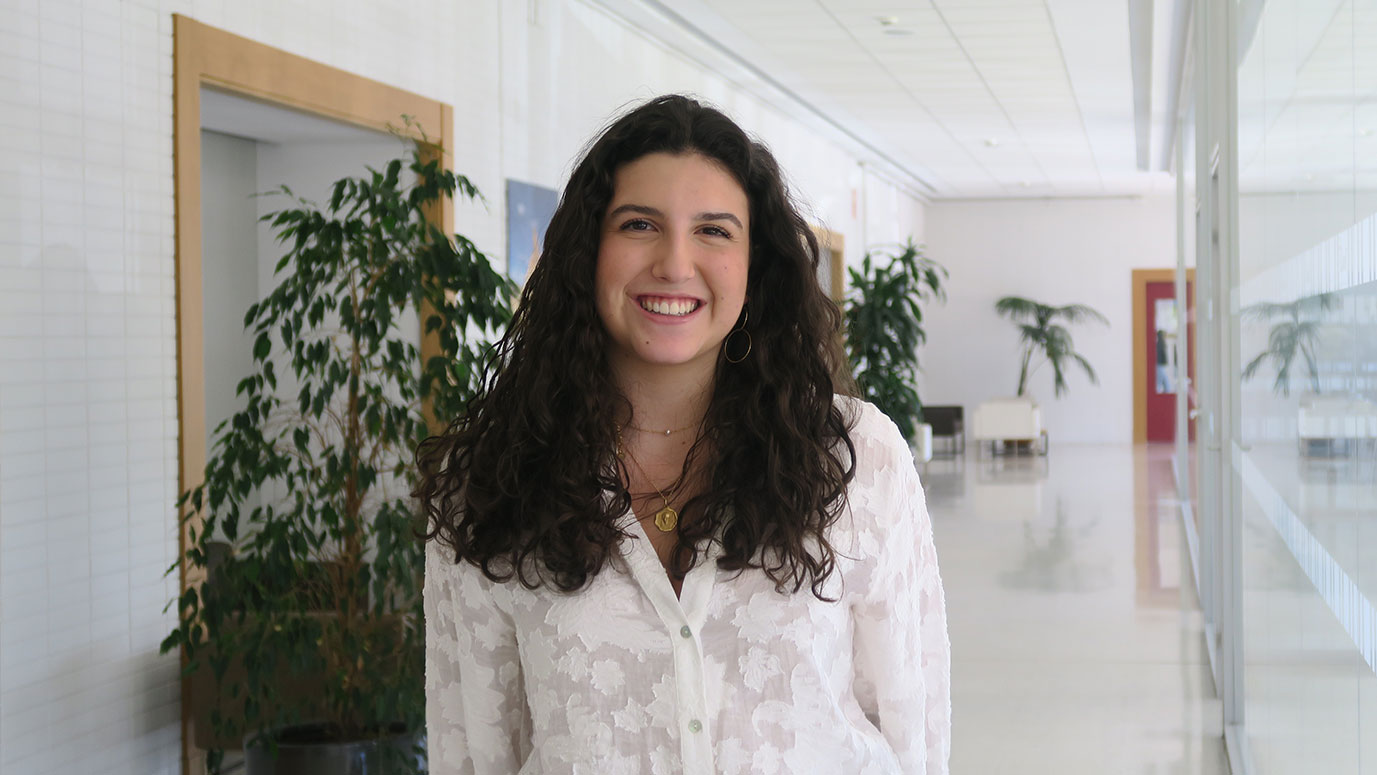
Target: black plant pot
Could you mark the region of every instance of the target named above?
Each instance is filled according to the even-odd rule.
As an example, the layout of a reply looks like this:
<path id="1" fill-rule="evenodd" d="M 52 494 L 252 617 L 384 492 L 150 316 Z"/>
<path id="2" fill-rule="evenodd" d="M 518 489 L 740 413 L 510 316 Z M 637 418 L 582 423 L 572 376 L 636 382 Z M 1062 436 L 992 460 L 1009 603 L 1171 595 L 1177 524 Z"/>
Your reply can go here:
<path id="1" fill-rule="evenodd" d="M 246 775 L 388 775 L 424 772 L 424 755 L 418 752 L 418 745 L 422 745 L 423 731 L 406 732 L 399 729 L 382 738 L 357 741 L 327 742 L 323 724 L 304 724 L 279 728 L 270 734 L 277 742 L 276 756 L 269 748 L 266 741 L 245 746 Z"/>

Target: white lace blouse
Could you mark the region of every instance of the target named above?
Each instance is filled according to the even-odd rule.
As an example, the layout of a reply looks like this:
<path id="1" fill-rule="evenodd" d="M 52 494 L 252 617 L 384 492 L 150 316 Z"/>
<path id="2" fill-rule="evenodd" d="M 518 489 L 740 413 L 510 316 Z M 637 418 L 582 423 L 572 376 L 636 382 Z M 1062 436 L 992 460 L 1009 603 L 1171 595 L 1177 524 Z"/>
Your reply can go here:
<path id="1" fill-rule="evenodd" d="M 624 549 L 625 567 L 608 567 L 576 594 L 492 582 L 468 562 L 456 565 L 441 544 L 427 546 L 425 587 L 427 728 L 431 773 L 639 775 L 760 774 L 947 775 L 950 744 L 950 653 L 944 601 L 929 515 L 910 451 L 893 423 L 870 404 L 840 397 L 844 410 L 860 413 L 852 435 L 858 463 L 847 510 L 832 528 L 839 564 L 825 590 L 835 603 L 820 602 L 806 586 L 798 594 L 778 593 L 761 571 L 719 571 L 716 550 L 687 574 L 678 599 L 661 563 L 631 513 L 625 517 L 632 540 Z"/>

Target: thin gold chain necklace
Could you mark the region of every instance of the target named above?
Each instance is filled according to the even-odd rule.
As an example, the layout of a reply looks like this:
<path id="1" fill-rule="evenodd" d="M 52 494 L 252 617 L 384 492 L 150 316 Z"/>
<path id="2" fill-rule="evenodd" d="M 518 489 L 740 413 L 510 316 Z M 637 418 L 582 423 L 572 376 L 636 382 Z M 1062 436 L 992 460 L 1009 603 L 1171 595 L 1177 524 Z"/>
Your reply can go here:
<path id="1" fill-rule="evenodd" d="M 627 427 L 638 432 L 667 436 L 693 427 L 699 424 L 700 421 L 677 428 L 660 431 L 642 428 L 632 424 L 628 424 Z"/>
<path id="2" fill-rule="evenodd" d="M 664 505 L 654 516 L 653 521 L 657 529 L 663 533 L 669 533 L 675 530 L 679 519 L 678 512 L 670 506 L 670 497 L 655 484 L 629 448 L 623 448 L 620 429 L 617 430 L 617 453 L 620 458 L 624 450 L 626 455 L 661 497 Z M 674 493 L 682 483 L 683 473 L 670 486 L 670 493 Z"/>

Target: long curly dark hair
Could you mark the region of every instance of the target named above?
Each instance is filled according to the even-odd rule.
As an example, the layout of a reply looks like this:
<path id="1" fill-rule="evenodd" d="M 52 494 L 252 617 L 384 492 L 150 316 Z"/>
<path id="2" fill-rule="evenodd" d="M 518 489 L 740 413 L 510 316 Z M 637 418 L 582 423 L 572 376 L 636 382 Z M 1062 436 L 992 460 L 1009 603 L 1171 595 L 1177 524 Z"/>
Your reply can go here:
<path id="1" fill-rule="evenodd" d="M 424 441 L 416 453 L 421 475 L 415 494 L 430 521 L 426 539 L 440 541 L 497 583 L 516 578 L 530 589 L 548 581 L 566 592 L 578 590 L 606 566 L 627 534 L 617 523 L 631 505 L 624 463 L 616 456 L 616 418 L 628 416 L 630 405 L 612 380 L 607 356 L 610 340 L 595 308 L 595 271 L 604 216 L 612 200 L 617 170 L 651 153 L 699 154 L 721 165 L 743 187 L 749 202 L 749 258 L 746 310 L 752 346 L 744 361 L 729 364 L 720 352 L 703 430 L 684 464 L 687 473 L 703 455 L 704 488 L 684 505 L 671 571 L 684 576 L 712 540 L 722 541 L 721 569 L 762 569 L 781 591 L 809 585 L 818 598 L 837 561 L 827 530 L 845 508 L 846 488 L 854 475 L 853 421 L 834 402 L 834 393 L 856 395 L 839 342 L 841 314 L 816 281 L 819 243 L 791 200 L 775 158 L 724 114 L 684 96 L 668 95 L 646 102 L 613 121 L 585 152 L 572 174 L 546 232 L 545 246 L 523 291 L 514 319 L 490 356 L 481 389 L 444 433 Z"/>

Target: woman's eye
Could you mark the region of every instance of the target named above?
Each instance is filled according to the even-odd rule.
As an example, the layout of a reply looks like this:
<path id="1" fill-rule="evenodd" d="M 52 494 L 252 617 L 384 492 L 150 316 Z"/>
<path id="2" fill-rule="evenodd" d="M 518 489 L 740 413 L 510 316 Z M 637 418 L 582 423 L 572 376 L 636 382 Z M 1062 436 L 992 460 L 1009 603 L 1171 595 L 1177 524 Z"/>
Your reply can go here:
<path id="1" fill-rule="evenodd" d="M 714 236 L 726 238 L 730 238 L 731 234 L 723 228 L 718 226 L 706 226 L 703 231 L 711 236 Z"/>
<path id="2" fill-rule="evenodd" d="M 646 231 L 654 228 L 650 222 L 643 219 L 633 219 L 622 224 L 621 229 L 631 231 Z"/>

